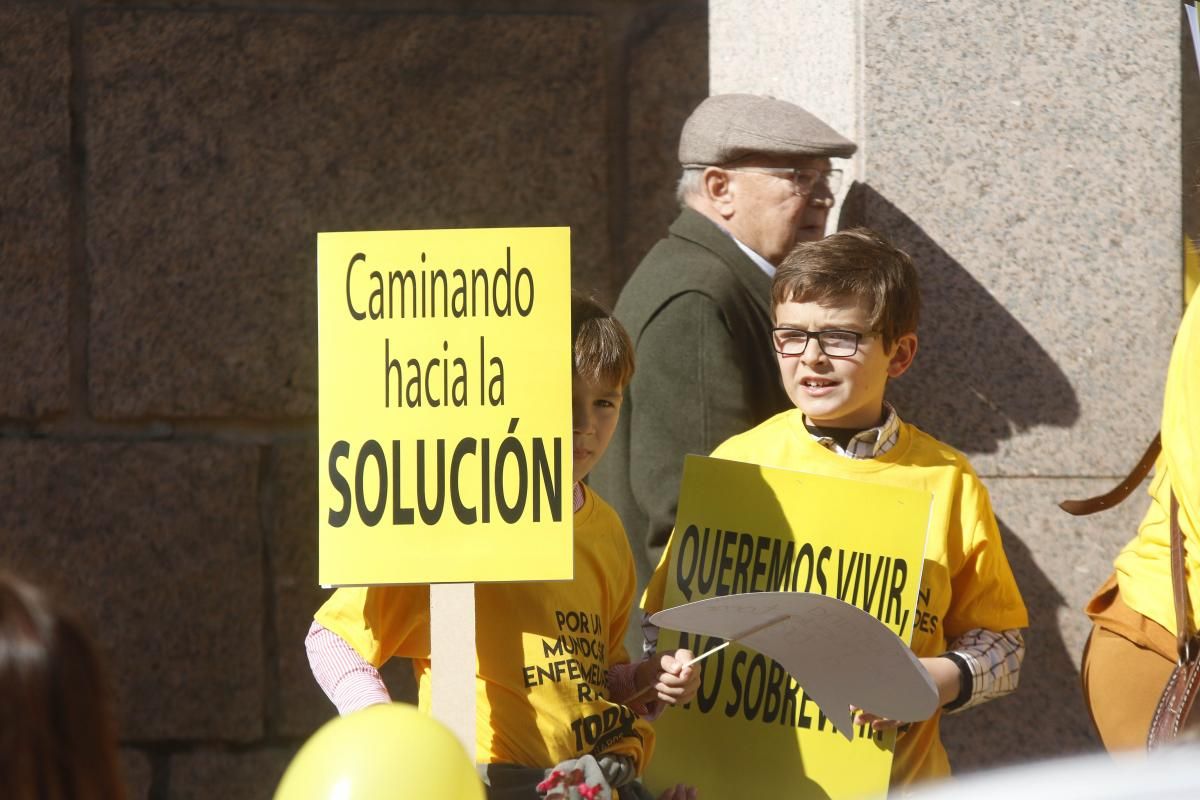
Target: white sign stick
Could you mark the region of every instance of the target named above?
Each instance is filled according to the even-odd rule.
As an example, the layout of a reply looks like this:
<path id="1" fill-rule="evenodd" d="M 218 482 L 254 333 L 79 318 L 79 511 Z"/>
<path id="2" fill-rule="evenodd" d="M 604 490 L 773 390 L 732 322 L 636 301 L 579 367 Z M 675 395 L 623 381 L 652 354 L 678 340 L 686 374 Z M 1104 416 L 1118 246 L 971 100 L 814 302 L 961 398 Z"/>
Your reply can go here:
<path id="1" fill-rule="evenodd" d="M 706 658 L 731 644 L 737 640 L 766 629 L 785 620 L 789 617 L 785 616 L 780 616 L 762 624 L 741 632 L 735 636 L 721 644 L 716 646 L 686 662 L 683 666 L 688 667 Z"/>
<path id="2" fill-rule="evenodd" d="M 476 656 L 475 633 L 475 585 L 471 583 L 430 584 L 431 702 L 432 716 L 450 729 L 461 741 L 472 763 L 476 762 Z"/>

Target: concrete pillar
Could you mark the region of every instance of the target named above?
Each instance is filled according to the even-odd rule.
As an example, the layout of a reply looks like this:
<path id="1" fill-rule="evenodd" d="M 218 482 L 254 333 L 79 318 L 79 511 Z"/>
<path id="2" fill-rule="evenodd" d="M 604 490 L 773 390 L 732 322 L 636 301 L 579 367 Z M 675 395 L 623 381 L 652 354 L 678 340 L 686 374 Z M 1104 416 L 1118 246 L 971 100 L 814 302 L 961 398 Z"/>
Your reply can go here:
<path id="1" fill-rule="evenodd" d="M 1167 0 L 1127 3 L 929 0 L 905 3 L 876 0 L 710 0 L 711 92 L 765 92 L 800 103 L 858 141 L 861 149 L 849 167 L 856 180 L 840 220 L 877 228 L 914 256 L 921 271 L 925 304 L 916 366 L 889 390 L 903 417 L 966 452 L 987 483 L 1033 619 L 1021 688 L 1017 695 L 946 721 L 944 736 L 958 771 L 1098 747 L 1078 687 L 1078 662 L 1089 626 L 1081 608 L 1144 513 L 1146 496 L 1138 492 L 1120 509 L 1080 520 L 1056 509 L 1056 500 L 1104 492 L 1131 467 L 1158 427 L 1164 378 L 1172 335 L 1181 311 L 1180 90 L 1180 6 Z"/>

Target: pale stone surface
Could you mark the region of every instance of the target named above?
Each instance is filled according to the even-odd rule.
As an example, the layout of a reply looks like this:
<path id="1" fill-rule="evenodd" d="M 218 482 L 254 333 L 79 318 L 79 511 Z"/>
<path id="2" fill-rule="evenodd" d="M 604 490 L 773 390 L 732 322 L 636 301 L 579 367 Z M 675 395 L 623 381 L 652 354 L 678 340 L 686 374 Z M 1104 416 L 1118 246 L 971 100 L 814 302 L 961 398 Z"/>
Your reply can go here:
<path id="1" fill-rule="evenodd" d="M 215 797 L 224 800 L 259 800 L 272 797 L 278 784 L 299 745 L 291 748 L 271 747 L 245 752 L 230 752 L 211 750 L 200 750 L 171 757 L 170 765 L 170 784 L 169 795 L 172 800 L 208 800 Z"/>
<path id="2" fill-rule="evenodd" d="M 580 283 L 608 269 L 606 159 L 601 26 L 584 16 L 252 13 L 214 10 L 189 12 L 104 10 L 88 14 L 84 24 L 90 153 L 88 241 L 92 283 L 90 371 L 94 410 L 104 418 L 155 415 L 297 417 L 315 412 L 315 232 L 324 230 L 553 225 L 572 226 L 573 271 Z"/>
<path id="3" fill-rule="evenodd" d="M 0 512 L 0 563 L 51 589 L 82 614 L 97 638 L 116 688 L 121 735 L 126 740 L 169 738 L 248 740 L 262 732 L 263 683 L 261 542 L 256 494 L 258 456 L 255 448 L 183 442 L 125 444 L 8 440 L 0 441 L 0 493 L 6 499 Z"/>
<path id="4" fill-rule="evenodd" d="M 911 419 L 973 454 L 980 470 L 1011 475 L 1109 475 L 1122 473 L 1156 429 L 1167 356 L 1180 305 L 1179 92 L 1178 3 L 1117 4 L 1101 14 L 1082 0 L 1044 6 L 1034 15 L 1016 0 L 969 6 L 944 0 L 915 7 L 873 2 L 864 6 L 862 101 L 867 190 L 865 221 L 893 236 L 916 257 L 923 271 L 926 309 L 921 353 L 914 369 L 898 386 Z"/>
<path id="5" fill-rule="evenodd" d="M 700 9 L 693 11 L 678 11 L 667 16 L 634 45 L 631 51 L 628 84 L 629 91 L 628 190 L 624 247 L 619 263 L 613 265 L 614 299 L 620 286 L 653 245 L 666 235 L 668 227 L 679 211 L 674 189 L 681 170 L 677 156 L 680 131 L 687 116 L 708 94 L 707 67 L 707 19 Z"/>
<path id="6" fill-rule="evenodd" d="M 69 262 L 70 248 L 68 176 L 70 124 L 68 98 L 69 61 L 67 16 L 60 7 L 7 6 L 0 9 L 0 110 L 0 259 L 0 338 L 5 356 L 0 361 L 0 417 L 33 418 L 66 410 L 68 403 L 69 362 L 68 339 Z"/>
<path id="7" fill-rule="evenodd" d="M 1006 550 L 1030 614 L 1031 626 L 1026 633 L 1027 653 L 1018 690 L 1013 696 L 946 718 L 942 734 L 956 770 L 966 771 L 1099 748 L 1080 690 L 1079 664 L 1091 624 L 1082 609 L 1094 591 L 1110 574 L 1112 561 L 1124 544 L 1132 538 L 1149 502 L 1144 483 L 1118 508 L 1087 517 L 1072 517 L 1055 506 L 1061 500 L 1095 496 L 1113 488 L 1114 480 L 990 478 L 986 480 L 1001 527 Z"/>
<path id="8" fill-rule="evenodd" d="M 741 92 L 770 95 L 799 104 L 849 138 L 858 142 L 860 126 L 857 89 L 859 18 L 859 7 L 843 0 L 808 0 L 802 4 L 786 0 L 758 0 L 751 5 L 742 2 L 714 0 L 709 3 L 710 70 L 711 94 Z"/>

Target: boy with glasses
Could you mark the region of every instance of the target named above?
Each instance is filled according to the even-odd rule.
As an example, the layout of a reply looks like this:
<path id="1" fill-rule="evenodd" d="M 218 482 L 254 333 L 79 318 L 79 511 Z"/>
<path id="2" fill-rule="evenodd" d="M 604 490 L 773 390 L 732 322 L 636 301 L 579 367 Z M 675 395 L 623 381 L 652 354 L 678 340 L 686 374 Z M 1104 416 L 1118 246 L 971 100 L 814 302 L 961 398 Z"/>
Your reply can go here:
<path id="1" fill-rule="evenodd" d="M 715 457 L 832 476 L 920 489 L 934 495 L 918 604 L 920 624 L 915 623 L 911 646 L 936 683 L 944 711 L 962 710 L 1013 691 L 1025 648 L 1019 629 L 1028 625 L 1027 613 L 1005 555 L 986 489 L 962 454 L 901 419 L 884 398 L 887 380 L 903 375 L 916 356 L 919 291 L 916 271 L 909 257 L 867 229 L 853 229 L 798 246 L 781 262 L 772 286 L 773 344 L 783 385 L 795 407 L 723 443 L 711 454 Z M 856 719 L 879 730 L 900 727 L 890 783 L 895 787 L 950 774 L 948 758 L 939 736 L 940 713 L 923 722 L 882 719 L 861 708 Z M 671 542 L 642 599 L 647 615 L 662 609 Z"/>

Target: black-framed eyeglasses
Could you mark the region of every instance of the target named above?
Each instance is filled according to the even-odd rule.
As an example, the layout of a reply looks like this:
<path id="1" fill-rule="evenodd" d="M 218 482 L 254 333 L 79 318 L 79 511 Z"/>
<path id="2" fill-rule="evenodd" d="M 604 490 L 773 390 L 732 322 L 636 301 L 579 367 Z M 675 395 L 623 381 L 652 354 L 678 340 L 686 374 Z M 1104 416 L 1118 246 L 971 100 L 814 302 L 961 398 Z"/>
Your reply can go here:
<path id="1" fill-rule="evenodd" d="M 809 331 L 788 327 L 776 327 L 771 330 L 775 351 L 784 356 L 802 356 L 806 350 L 810 339 L 815 339 L 820 349 L 826 356 L 843 358 L 854 356 L 857 352 L 862 337 L 871 335 L 848 330 L 835 330 Z"/>

